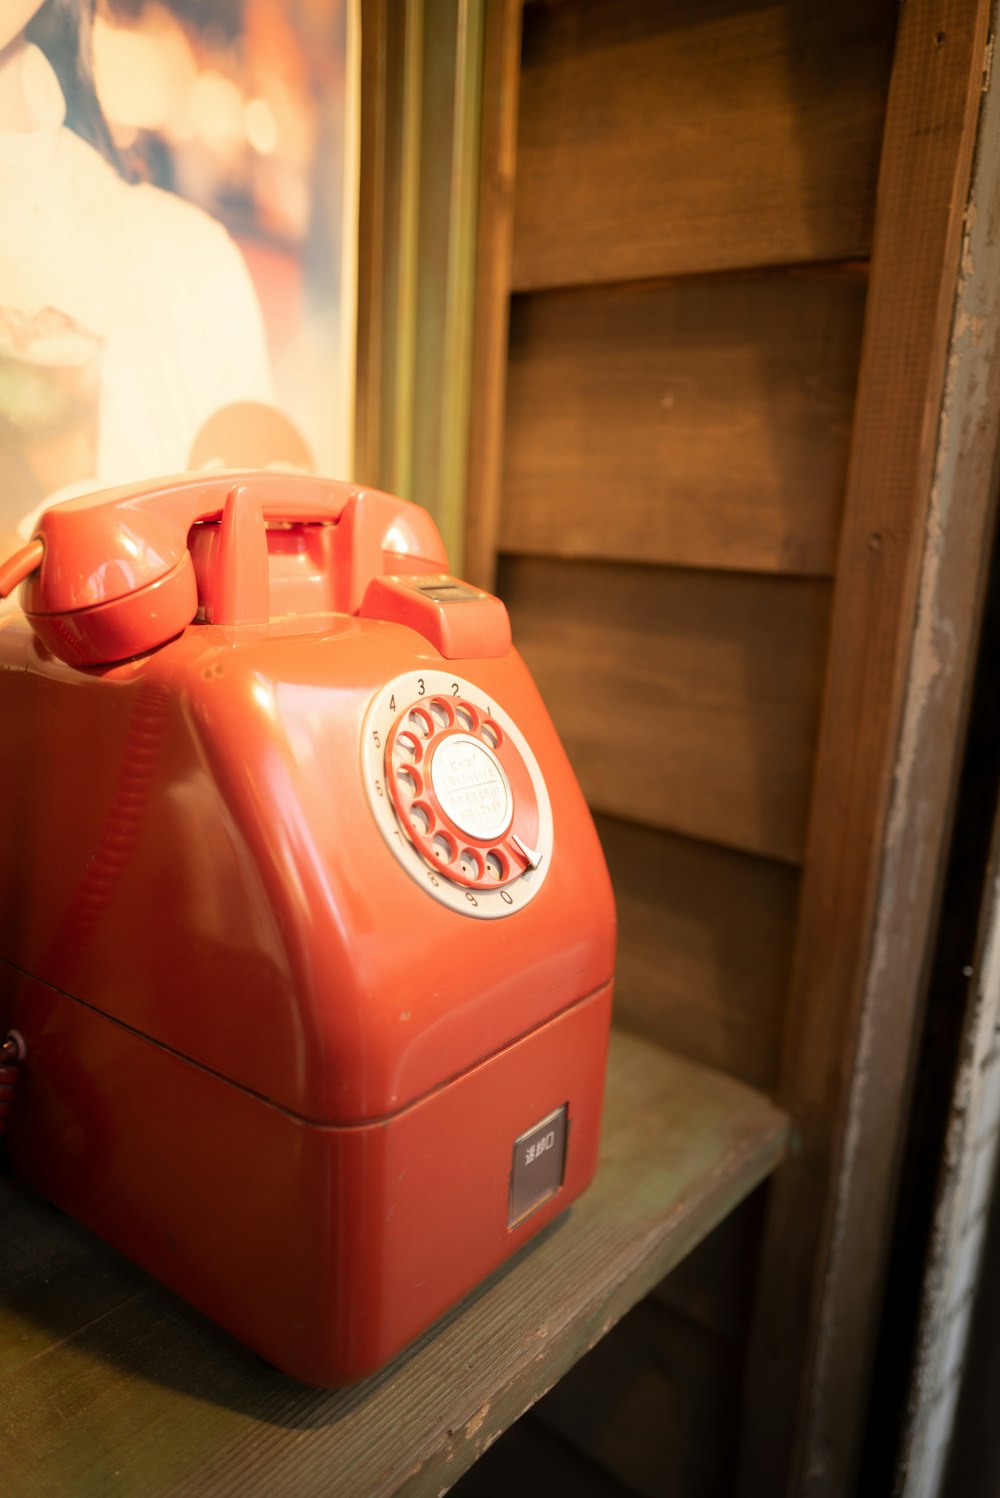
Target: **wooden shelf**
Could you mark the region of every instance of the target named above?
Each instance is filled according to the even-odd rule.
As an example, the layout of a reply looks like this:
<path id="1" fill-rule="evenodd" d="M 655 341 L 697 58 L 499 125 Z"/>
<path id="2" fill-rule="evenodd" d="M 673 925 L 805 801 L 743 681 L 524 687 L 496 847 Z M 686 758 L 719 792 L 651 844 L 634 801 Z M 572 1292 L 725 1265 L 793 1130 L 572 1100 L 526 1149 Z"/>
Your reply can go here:
<path id="1" fill-rule="evenodd" d="M 381 1374 L 352 1389 L 329 1392 L 304 1387 L 271 1369 L 124 1259 L 6 1176 L 0 1177 L 0 1433 L 4 1498 L 79 1498 L 112 1492 L 168 1495 L 371 1498 L 391 1494 L 439 1494 L 779 1163 L 787 1145 L 788 1121 L 767 1099 L 743 1085 L 620 1033 L 612 1042 L 600 1170 L 593 1186 L 567 1213 Z"/>

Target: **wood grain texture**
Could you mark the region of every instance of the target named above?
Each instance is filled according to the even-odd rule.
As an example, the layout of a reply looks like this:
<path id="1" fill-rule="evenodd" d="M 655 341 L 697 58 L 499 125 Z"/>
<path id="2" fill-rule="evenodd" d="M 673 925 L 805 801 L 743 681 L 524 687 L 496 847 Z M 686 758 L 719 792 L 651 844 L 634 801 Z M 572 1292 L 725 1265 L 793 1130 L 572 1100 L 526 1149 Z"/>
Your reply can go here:
<path id="1" fill-rule="evenodd" d="M 575 1461 L 553 1485 L 555 1494 L 584 1492 L 582 1457 L 590 1457 L 590 1471 L 604 1481 L 611 1470 L 627 1484 L 627 1492 L 658 1498 L 730 1498 L 739 1425 L 740 1377 L 753 1301 L 767 1187 L 762 1187 L 745 1200 L 565 1377 L 506 1438 L 517 1452 L 516 1433 L 527 1423 L 562 1436 Z M 516 1491 L 534 1492 L 529 1449 Z M 506 1471 L 516 1472 L 510 1459 Z"/>
<path id="2" fill-rule="evenodd" d="M 618 1476 L 637 1498 L 730 1498 L 734 1474 L 740 1397 L 741 1350 L 681 1317 L 657 1300 L 647 1298 L 562 1379 L 537 1407 L 536 1418 L 589 1456 L 594 1463 Z"/>
<path id="3" fill-rule="evenodd" d="M 997 338 L 1000 321 L 995 208 L 1000 190 L 997 124 L 979 138 L 980 211 L 965 217 L 984 86 L 988 78 L 991 5 L 970 0 L 915 0 L 904 7 L 888 109 L 865 335 L 831 632 L 831 647 L 779 1096 L 797 1118 L 803 1144 L 774 1190 L 750 1371 L 742 1494 L 794 1492 L 824 1498 L 851 1491 L 862 1429 L 913 1052 L 949 824 L 994 495 L 998 439 Z"/>
<path id="4" fill-rule="evenodd" d="M 599 1173 L 592 1187 L 569 1211 L 384 1372 L 348 1391 L 311 1390 L 278 1374 L 66 1218 L 59 1216 L 7 1178 L 0 1178 L 0 1344 L 6 1352 L 0 1379 L 0 1429 L 4 1498 L 104 1498 L 110 1490 L 173 1498 L 285 1498 L 378 1498 L 386 1494 L 437 1495 L 776 1167 L 786 1147 L 785 1116 L 756 1091 L 627 1036 L 617 1035 L 612 1042 Z M 45 1265 L 59 1263 L 59 1281 L 46 1285 Z"/>
<path id="5" fill-rule="evenodd" d="M 863 268 L 806 273 L 791 272 L 532 294 L 515 298 L 511 317 L 501 548 L 509 552 L 594 557 L 780 573 L 829 574 L 833 570 L 845 478 L 866 285 Z"/>
<path id="6" fill-rule="evenodd" d="M 529 1412 L 503 1435 L 449 1491 L 453 1498 L 509 1498 L 516 1493 L 518 1498 L 555 1498 L 562 1494 L 571 1494 L 573 1498 L 635 1498 L 633 1491 L 620 1482 Z"/>
<path id="7" fill-rule="evenodd" d="M 822 581 L 674 571 L 620 564 L 546 561 L 504 558 L 498 589 L 510 608 L 515 640 L 533 673 L 593 809 L 616 816 L 794 863 L 801 857 L 823 671 L 830 586 Z"/>
<path id="8" fill-rule="evenodd" d="M 752 1314 L 768 1191 L 762 1188 L 751 1195 L 671 1272 L 652 1293 L 655 1298 L 675 1312 L 745 1352 Z"/>
<path id="9" fill-rule="evenodd" d="M 476 585 L 492 591 L 495 579 L 496 547 L 500 515 L 500 477 L 504 436 L 504 418 L 512 241 L 518 91 L 519 87 L 522 0 L 486 0 L 485 16 L 473 359 L 465 504 L 465 555 L 463 575 Z"/>
<path id="10" fill-rule="evenodd" d="M 788 866 L 605 816 L 596 819 L 615 889 L 620 927 L 615 997 L 616 1024 L 767 1091 L 776 1084 L 799 884 L 798 871 Z"/>
<path id="11" fill-rule="evenodd" d="M 880 137 L 895 21 L 895 6 L 852 0 L 836 6 L 802 4 L 791 0 L 748 6 L 740 0 L 715 0 L 693 7 L 682 0 L 574 0 L 557 6 L 529 6 L 525 12 L 514 252 L 514 289 L 636 279 L 675 273 L 866 256 L 869 248 Z"/>

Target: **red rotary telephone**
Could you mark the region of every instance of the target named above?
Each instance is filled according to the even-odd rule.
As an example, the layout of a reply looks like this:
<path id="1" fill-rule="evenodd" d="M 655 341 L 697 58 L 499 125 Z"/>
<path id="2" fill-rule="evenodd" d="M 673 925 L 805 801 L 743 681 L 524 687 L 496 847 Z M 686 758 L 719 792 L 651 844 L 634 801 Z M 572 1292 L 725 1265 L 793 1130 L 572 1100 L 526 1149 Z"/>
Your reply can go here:
<path id="1" fill-rule="evenodd" d="M 425 511 L 374 490 L 271 472 L 188 476 L 68 502 L 46 511 L 31 542 L 0 569 L 0 595 L 21 584 L 21 610 L 0 622 L 0 779 L 5 837 L 0 842 L 0 1035 L 17 1034 L 3 1067 L 20 1073 L 5 1140 L 13 1170 L 282 1368 L 313 1383 L 346 1383 L 380 1366 L 569 1203 L 595 1170 L 614 958 L 614 907 L 593 823 L 548 716 L 515 649 L 503 603 L 449 575 L 440 536 Z"/>

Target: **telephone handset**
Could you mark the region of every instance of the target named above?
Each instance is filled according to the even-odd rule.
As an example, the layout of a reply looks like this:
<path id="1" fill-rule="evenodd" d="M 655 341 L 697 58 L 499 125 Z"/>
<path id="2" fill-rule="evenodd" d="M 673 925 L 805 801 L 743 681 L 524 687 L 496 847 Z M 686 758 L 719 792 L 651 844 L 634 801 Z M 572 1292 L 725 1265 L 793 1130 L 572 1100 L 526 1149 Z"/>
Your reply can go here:
<path id="1" fill-rule="evenodd" d="M 22 605 L 35 632 L 58 657 L 72 665 L 104 665 L 138 655 L 165 643 L 197 618 L 217 624 L 263 623 L 270 617 L 275 553 L 280 560 L 281 530 L 324 524 L 329 532 L 323 552 L 327 606 L 335 611 L 393 618 L 416 611 L 414 627 L 457 648 L 469 642 L 451 640 L 434 598 L 408 597 L 407 580 L 435 575 L 451 587 L 443 543 L 431 517 L 420 507 L 376 490 L 308 476 L 271 472 L 186 475 L 142 488 L 124 487 L 56 504 L 42 514 L 34 538 L 0 568 L 0 598 L 23 582 Z M 493 621 L 482 654 L 502 654 L 509 644 L 509 627 L 489 608 Z M 289 612 L 297 612 L 295 580 L 286 576 L 283 596 Z M 385 574 L 403 574 L 402 587 L 384 586 Z M 371 581 L 383 582 L 365 606 Z M 478 633 L 486 621 L 479 610 Z"/>

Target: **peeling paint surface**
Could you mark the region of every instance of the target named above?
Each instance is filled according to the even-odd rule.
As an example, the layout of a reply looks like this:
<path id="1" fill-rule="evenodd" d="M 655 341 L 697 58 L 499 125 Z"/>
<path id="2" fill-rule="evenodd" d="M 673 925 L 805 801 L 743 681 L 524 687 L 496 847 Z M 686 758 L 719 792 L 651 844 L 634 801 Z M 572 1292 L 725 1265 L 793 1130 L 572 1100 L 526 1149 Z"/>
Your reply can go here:
<path id="1" fill-rule="evenodd" d="M 916 1369 L 908 1414 L 910 1425 L 906 1454 L 906 1498 L 932 1498 L 939 1490 L 955 1415 L 975 1290 L 985 1238 L 988 1200 L 993 1188 L 1000 1131 L 1000 1045 L 996 1034 L 1000 1015 L 1000 882 L 994 877 L 989 926 L 982 965 L 965 1029 L 962 1055 L 955 1082 L 944 1161 L 943 1182 L 936 1209 L 916 1355 Z"/>
<path id="2" fill-rule="evenodd" d="M 1000 1113 L 1000 1067 L 997 1063 L 996 1027 L 1000 1014 L 1000 889 L 995 888 L 983 966 L 965 1024 L 962 1055 L 954 1083 L 951 1115 L 927 1267 L 902 1462 L 904 1498 L 934 1498 L 940 1489 L 956 1409 L 974 1292 L 985 1231 L 981 1192 L 992 1188 Z M 951 622 L 940 600 L 941 536 L 950 506 L 962 503 L 961 458 L 990 427 L 995 396 L 987 368 L 998 343 L 1000 265 L 996 185 L 1000 179 L 1000 107 L 994 90 L 986 98 L 972 198 L 966 216 L 961 271 L 953 330 L 920 605 L 911 694 L 904 731 L 894 816 L 904 817 L 919 764 L 921 735 L 939 677 L 955 668 Z M 875 979 L 892 956 L 884 931 L 876 953 Z M 984 78 L 990 80 L 993 44 L 991 40 Z M 891 828 L 890 846 L 900 844 L 898 827 Z M 977 211 L 979 201 L 989 205 L 986 214 Z"/>
<path id="3" fill-rule="evenodd" d="M 470 1439 L 478 1432 L 485 1420 L 490 1410 L 490 1401 L 487 1401 L 467 1423 L 465 1427 L 465 1435 L 466 1439 Z"/>

